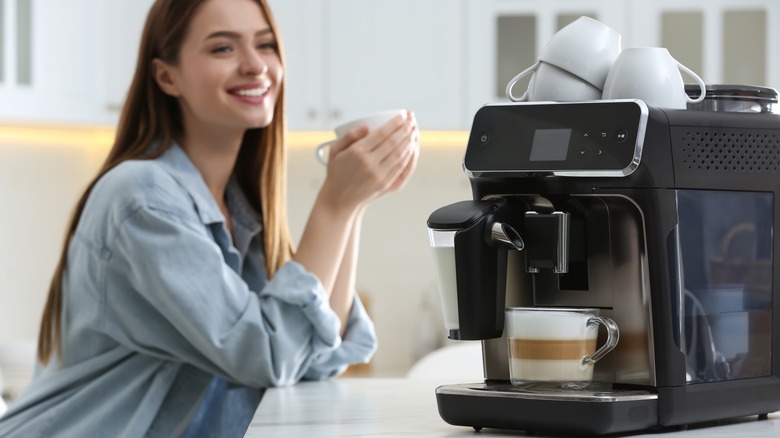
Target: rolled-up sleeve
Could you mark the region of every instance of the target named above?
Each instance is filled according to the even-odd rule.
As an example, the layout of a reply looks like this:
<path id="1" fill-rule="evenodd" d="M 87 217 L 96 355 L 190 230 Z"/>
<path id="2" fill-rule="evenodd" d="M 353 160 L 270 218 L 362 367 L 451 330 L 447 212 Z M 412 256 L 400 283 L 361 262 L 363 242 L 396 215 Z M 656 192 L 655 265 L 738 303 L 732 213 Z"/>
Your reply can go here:
<path id="1" fill-rule="evenodd" d="M 376 351 L 378 344 L 374 325 L 356 293 L 348 320 L 344 338 L 340 346 L 335 350 L 321 353 L 317 355 L 303 377 L 308 380 L 321 380 L 336 376 L 344 372 L 349 364 L 367 363 Z"/>

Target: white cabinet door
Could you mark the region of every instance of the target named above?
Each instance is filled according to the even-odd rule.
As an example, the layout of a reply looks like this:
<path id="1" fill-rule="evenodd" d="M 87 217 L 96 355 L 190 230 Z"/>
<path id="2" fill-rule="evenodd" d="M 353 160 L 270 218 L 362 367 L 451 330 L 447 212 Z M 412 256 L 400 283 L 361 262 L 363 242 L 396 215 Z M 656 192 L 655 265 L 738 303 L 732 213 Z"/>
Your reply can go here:
<path id="1" fill-rule="evenodd" d="M 5 0 L 4 24 L 9 24 L 9 33 L 13 34 L 18 23 L 14 21 L 19 4 L 26 2 L 32 6 L 32 42 L 29 55 L 32 61 L 30 66 L 31 76 L 28 84 L 20 84 L 14 74 L 18 48 L 14 37 L 5 38 L 4 63 L 11 75 L 4 75 L 0 88 L 0 118 L 7 120 L 50 123 L 112 124 L 116 122 L 135 67 L 141 31 L 146 15 L 153 0 L 118 1 L 114 0 Z"/>
<path id="2" fill-rule="evenodd" d="M 635 46 L 665 46 L 679 60 L 698 73 L 706 83 L 737 83 L 780 88 L 780 58 L 774 55 L 780 51 L 780 26 L 774 25 L 780 21 L 780 3 L 776 0 L 692 0 L 655 0 L 651 2 L 633 2 L 630 18 L 635 24 L 631 30 L 631 40 Z"/>
<path id="3" fill-rule="evenodd" d="M 327 19 L 329 28 L 324 70 L 328 127 L 369 113 L 391 108 L 406 108 L 414 111 L 422 129 L 454 129 L 462 127 L 461 103 L 463 98 L 461 35 L 461 2 L 450 0 L 398 0 L 388 1 L 338 0 L 328 2 Z"/>
<path id="4" fill-rule="evenodd" d="M 95 26 L 101 19 L 99 12 L 94 6 L 94 0 L 70 0 L 66 2 L 58 0 L 5 0 L 4 5 L 4 22 L 0 29 L 5 34 L 3 56 L 4 74 L 0 89 L 0 118 L 13 121 L 69 123 L 88 123 L 93 121 L 100 89 L 97 85 L 96 63 L 100 36 Z M 29 45 L 18 40 L 16 32 L 19 27 L 28 25 L 16 22 L 18 10 L 26 5 L 30 7 L 31 41 Z M 25 80 L 18 77 L 19 50 L 23 50 L 30 61 L 24 72 Z"/>
<path id="5" fill-rule="evenodd" d="M 290 130 L 328 130 L 341 123 L 369 113 L 394 108 L 407 108 L 415 111 L 423 129 L 449 129 L 462 128 L 462 69 L 461 2 L 452 0 L 409 0 L 379 1 L 353 0 L 269 0 L 284 42 L 287 66 L 287 109 Z"/>
<path id="6" fill-rule="evenodd" d="M 101 60 L 98 80 L 101 92 L 101 98 L 99 104 L 100 118 L 105 122 L 115 123 L 123 105 L 136 65 L 141 35 L 147 14 L 154 0 L 135 0 L 129 1 L 99 0 L 104 19 L 100 23 L 100 30 L 104 36 L 100 41 Z"/>
<path id="7" fill-rule="evenodd" d="M 325 129 L 326 124 L 323 82 L 322 77 L 324 28 L 323 27 L 323 0 L 268 0 L 279 29 L 284 48 L 286 66 L 285 77 L 286 110 L 288 117 L 288 125 L 291 130 L 308 130 Z"/>

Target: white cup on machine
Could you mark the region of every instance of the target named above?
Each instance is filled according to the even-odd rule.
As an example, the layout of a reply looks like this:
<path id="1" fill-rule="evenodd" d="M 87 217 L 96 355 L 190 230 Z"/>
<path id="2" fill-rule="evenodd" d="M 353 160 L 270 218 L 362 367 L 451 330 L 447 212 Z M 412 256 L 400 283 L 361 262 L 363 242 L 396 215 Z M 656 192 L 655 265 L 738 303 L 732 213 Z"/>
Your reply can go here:
<path id="1" fill-rule="evenodd" d="M 527 100 L 532 101 L 576 101 L 597 100 L 601 98 L 602 90 L 572 74 L 551 64 L 540 61 L 527 91 Z"/>
<path id="2" fill-rule="evenodd" d="M 387 110 L 371 114 L 342 124 L 334 128 L 336 139 L 321 144 L 316 147 L 315 151 L 317 159 L 323 164 L 327 164 L 327 148 L 338 139 L 342 137 L 351 130 L 359 126 L 365 125 L 372 131 L 390 120 L 397 115 L 407 116 L 407 110 L 403 109 L 394 109 L 392 110 Z"/>
<path id="3" fill-rule="evenodd" d="M 565 101 L 592 100 L 600 98 L 604 83 L 611 67 L 621 50 L 621 37 L 619 33 L 599 21 L 583 16 L 558 31 L 544 47 L 536 63 L 514 77 L 508 84 L 506 90 L 507 97 L 513 101 L 538 101 L 542 100 Z M 514 96 L 512 89 L 518 81 L 529 74 L 533 74 L 527 91 L 520 97 Z"/>
<path id="4" fill-rule="evenodd" d="M 650 106 L 666 108 L 686 109 L 688 103 L 698 103 L 704 99 L 706 90 L 704 82 L 698 75 L 674 59 L 666 48 L 657 47 L 625 48 L 615 61 L 605 81 L 602 99 L 640 99 Z M 680 70 L 692 77 L 701 89 L 701 94 L 695 99 L 690 98 L 686 92 Z"/>

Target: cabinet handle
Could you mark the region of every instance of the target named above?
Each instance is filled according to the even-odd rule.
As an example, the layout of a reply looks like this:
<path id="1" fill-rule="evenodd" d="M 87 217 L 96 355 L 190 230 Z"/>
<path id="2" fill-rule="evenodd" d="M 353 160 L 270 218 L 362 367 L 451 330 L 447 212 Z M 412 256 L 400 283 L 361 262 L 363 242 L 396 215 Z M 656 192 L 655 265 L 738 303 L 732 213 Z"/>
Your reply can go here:
<path id="1" fill-rule="evenodd" d="M 338 109 L 333 109 L 331 112 L 331 119 L 333 120 L 337 120 L 341 118 L 342 116 L 342 114 L 340 110 Z"/>
<path id="2" fill-rule="evenodd" d="M 318 117 L 318 113 L 316 109 L 309 109 L 306 114 L 306 117 L 310 120 L 316 120 Z"/>

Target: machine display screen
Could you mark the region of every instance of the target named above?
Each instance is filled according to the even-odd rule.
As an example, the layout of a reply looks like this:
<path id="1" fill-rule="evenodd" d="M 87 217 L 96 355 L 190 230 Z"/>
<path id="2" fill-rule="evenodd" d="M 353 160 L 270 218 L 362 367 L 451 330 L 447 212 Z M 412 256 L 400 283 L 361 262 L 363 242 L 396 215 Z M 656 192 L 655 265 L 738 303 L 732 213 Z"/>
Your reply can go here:
<path id="1" fill-rule="evenodd" d="M 563 161 L 567 159 L 568 148 L 572 130 L 570 129 L 537 129 L 534 133 L 529 160 L 532 161 Z"/>

